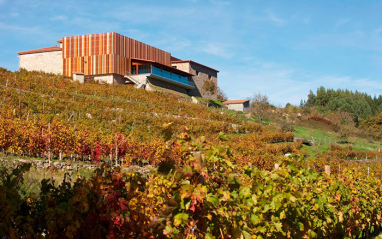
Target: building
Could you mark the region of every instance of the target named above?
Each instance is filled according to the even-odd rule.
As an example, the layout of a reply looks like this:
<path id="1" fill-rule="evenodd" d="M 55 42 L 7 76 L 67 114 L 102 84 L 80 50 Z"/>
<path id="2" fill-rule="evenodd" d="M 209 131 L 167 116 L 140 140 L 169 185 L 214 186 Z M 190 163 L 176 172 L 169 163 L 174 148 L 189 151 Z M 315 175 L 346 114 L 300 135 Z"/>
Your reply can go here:
<path id="1" fill-rule="evenodd" d="M 250 100 L 248 99 L 244 99 L 246 100 L 230 100 L 223 102 L 227 107 L 227 108 L 232 110 L 244 112 L 248 112 L 248 111 L 250 104 Z"/>
<path id="2" fill-rule="evenodd" d="M 152 89 L 156 86 L 173 90 L 190 95 L 206 97 L 214 99 L 218 93 L 212 93 L 203 89 L 205 82 L 212 81 L 217 87 L 217 75 L 218 71 L 214 69 L 190 60 L 183 60 L 173 57 L 167 52 L 117 33 L 105 33 L 64 37 L 57 42 L 61 45 L 45 48 L 18 52 L 19 56 L 19 69 L 23 68 L 30 71 L 35 70 L 58 74 L 71 77 L 82 82 L 86 79 L 92 79 L 102 82 L 112 84 L 131 84 L 141 88 Z"/>
<path id="3" fill-rule="evenodd" d="M 210 81 L 217 86 L 217 75 L 218 71 L 212 68 L 190 60 L 182 60 L 172 57 L 172 67 L 192 74 L 191 78 L 194 83 L 196 87 L 190 91 L 191 95 L 196 96 L 200 96 L 206 98 L 216 99 L 217 92 L 211 94 L 211 92 L 206 90 L 204 86 L 206 82 Z"/>

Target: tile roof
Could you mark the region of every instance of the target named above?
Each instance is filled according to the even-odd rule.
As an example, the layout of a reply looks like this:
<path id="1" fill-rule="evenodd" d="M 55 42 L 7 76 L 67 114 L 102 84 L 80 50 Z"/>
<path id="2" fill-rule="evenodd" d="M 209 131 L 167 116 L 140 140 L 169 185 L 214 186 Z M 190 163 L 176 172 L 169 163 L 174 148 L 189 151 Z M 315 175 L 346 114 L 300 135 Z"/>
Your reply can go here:
<path id="1" fill-rule="evenodd" d="M 61 48 L 57 46 L 53 46 L 53 47 L 42 48 L 38 49 L 30 50 L 18 52 L 19 55 L 29 54 L 36 53 L 47 52 L 58 51 L 62 51 L 62 49 Z"/>
<path id="2" fill-rule="evenodd" d="M 244 99 L 246 100 L 229 100 L 222 103 L 224 104 L 235 104 L 244 103 L 250 101 L 249 99 Z"/>

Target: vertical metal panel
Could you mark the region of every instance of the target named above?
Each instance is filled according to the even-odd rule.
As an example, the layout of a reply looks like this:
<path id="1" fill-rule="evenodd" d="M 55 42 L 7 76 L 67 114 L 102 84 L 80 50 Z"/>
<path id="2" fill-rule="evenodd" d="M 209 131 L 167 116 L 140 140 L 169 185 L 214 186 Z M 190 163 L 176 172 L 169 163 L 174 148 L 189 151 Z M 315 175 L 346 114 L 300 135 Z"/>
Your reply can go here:
<path id="1" fill-rule="evenodd" d="M 63 38 L 63 74 L 67 76 L 71 76 L 73 71 L 84 72 L 85 75 L 104 74 L 116 74 L 123 75 L 131 71 L 131 58 L 134 58 L 153 61 L 170 66 L 171 64 L 171 54 L 151 46 L 116 33 L 104 33 L 100 34 L 95 34 L 66 37 Z"/>

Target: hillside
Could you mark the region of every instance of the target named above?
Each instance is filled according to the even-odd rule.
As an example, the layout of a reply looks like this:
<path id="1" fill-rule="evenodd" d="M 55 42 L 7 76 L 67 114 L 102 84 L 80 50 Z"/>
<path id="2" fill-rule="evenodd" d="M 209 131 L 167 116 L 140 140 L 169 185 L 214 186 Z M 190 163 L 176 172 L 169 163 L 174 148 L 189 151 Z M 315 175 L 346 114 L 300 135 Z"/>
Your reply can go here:
<path id="1" fill-rule="evenodd" d="M 59 169 L 52 165 L 47 169 L 34 168 L 29 164 L 1 163 L 0 168 L 0 238 L 67 238 L 295 238 L 367 238 L 381 229 L 382 203 L 381 160 L 357 161 L 367 152 L 370 158 L 382 158 L 382 154 L 375 150 L 365 151 L 329 144 L 328 149 L 307 158 L 301 141 L 294 142 L 294 132 L 282 132 L 279 127 L 258 125 L 254 120 L 238 117 L 226 110 L 211 108 L 191 103 L 187 96 L 167 94 L 163 92 L 150 92 L 121 85 L 101 85 L 91 82 L 80 84 L 62 76 L 26 71 L 12 72 L 0 68 L 0 146 L 2 162 L 7 162 L 19 158 L 71 163 L 80 160 L 94 165 L 97 169 L 80 175 L 71 170 Z M 44 175 L 61 175 L 63 170 L 66 174 L 59 183 L 45 178 L 38 182 L 28 181 L 31 172 Z M 123 169 L 137 168 L 150 164 L 150 171 L 124 171 Z M 121 167 L 111 168 L 107 163 Z M 330 165 L 330 173 L 324 172 Z"/>

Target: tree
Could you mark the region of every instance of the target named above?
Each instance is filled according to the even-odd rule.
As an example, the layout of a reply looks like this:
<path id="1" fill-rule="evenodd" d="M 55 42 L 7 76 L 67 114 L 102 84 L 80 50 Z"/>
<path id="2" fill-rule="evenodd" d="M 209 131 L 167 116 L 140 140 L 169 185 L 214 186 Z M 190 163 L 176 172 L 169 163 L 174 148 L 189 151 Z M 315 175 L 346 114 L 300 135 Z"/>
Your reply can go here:
<path id="1" fill-rule="evenodd" d="M 217 93 L 218 91 L 217 96 L 217 100 L 221 102 L 223 102 L 227 100 L 228 100 L 228 98 L 223 90 L 218 86 L 217 89 Z"/>
<path id="2" fill-rule="evenodd" d="M 267 96 L 262 94 L 259 92 L 254 94 L 251 100 L 250 111 L 250 113 L 253 113 L 258 119 L 261 124 L 265 116 L 267 115 L 269 107 L 270 107 Z"/>
<path id="3" fill-rule="evenodd" d="M 202 88 L 204 91 L 205 95 L 203 97 L 211 99 L 217 92 L 218 88 L 216 84 L 211 80 L 207 80 L 205 81 L 204 82 Z"/>

